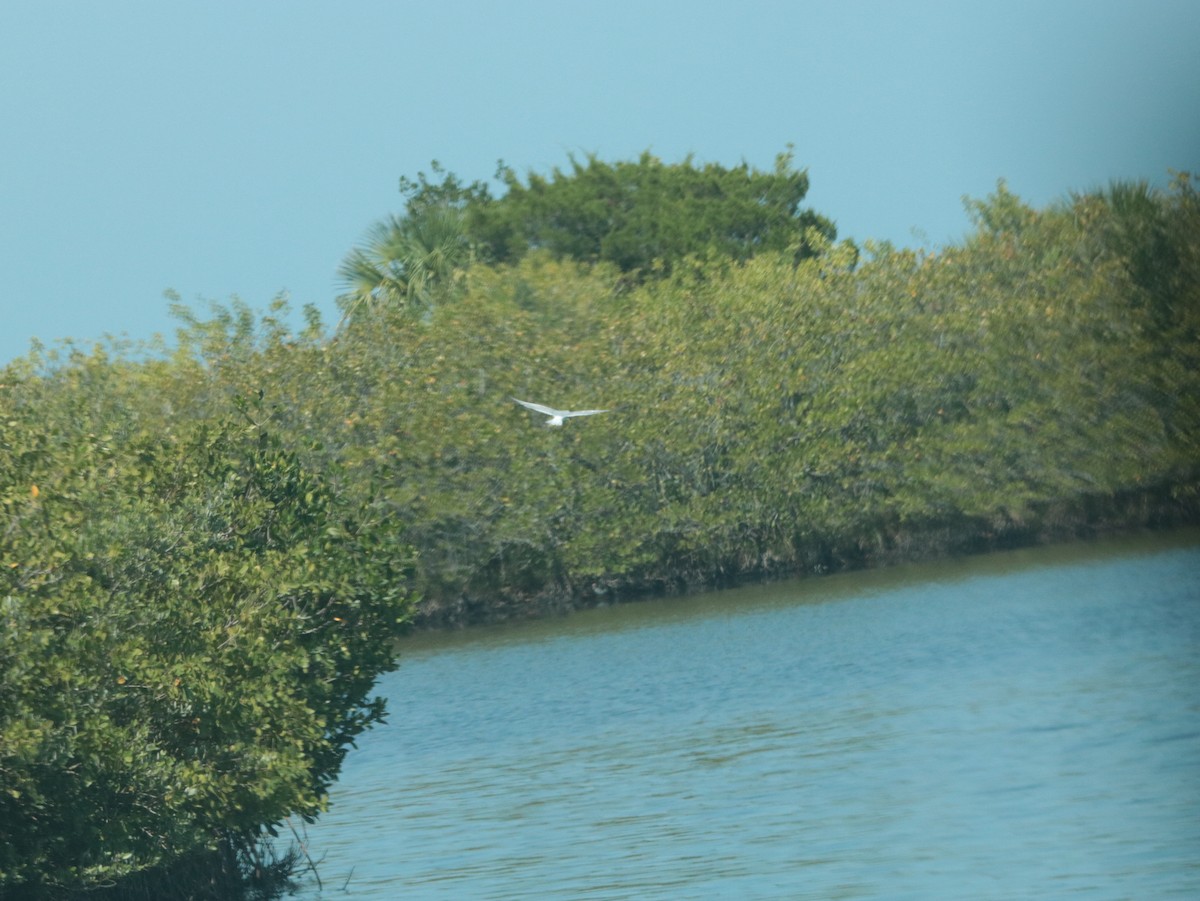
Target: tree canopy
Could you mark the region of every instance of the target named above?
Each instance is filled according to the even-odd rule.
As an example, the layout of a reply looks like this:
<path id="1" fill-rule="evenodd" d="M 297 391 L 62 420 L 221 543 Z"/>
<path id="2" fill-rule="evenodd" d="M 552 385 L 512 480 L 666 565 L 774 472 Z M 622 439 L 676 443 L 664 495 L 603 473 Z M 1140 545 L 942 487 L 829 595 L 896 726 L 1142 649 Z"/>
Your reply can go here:
<path id="1" fill-rule="evenodd" d="M 501 199 L 479 205 L 472 215 L 473 228 L 489 259 L 501 263 L 513 263 L 530 250 L 547 249 L 552 255 L 582 262 L 608 262 L 625 272 L 649 272 L 655 265 L 667 269 L 687 256 L 710 254 L 742 262 L 764 251 L 786 252 L 799 259 L 814 255 L 837 236 L 831 220 L 800 206 L 810 187 L 807 172 L 794 168 L 791 150 L 778 154 L 773 171 L 763 172 L 743 163 L 730 169 L 715 163 L 697 165 L 691 155 L 678 164 L 667 164 L 646 151 L 635 161 L 605 162 L 590 154 L 583 162 L 571 156 L 568 170 L 555 168 L 549 177 L 530 173 L 525 184 L 511 168 L 500 170 L 506 190 Z"/>
<path id="2" fill-rule="evenodd" d="M 147 372 L 99 356 L 79 356 L 50 377 L 28 378 L 10 366 L 0 387 L 0 501 L 5 523 L 0 545 L 0 893 L 7 897 L 53 897 L 182 867 L 207 853 L 230 872 L 234 887 L 212 892 L 233 898 L 239 866 L 253 872 L 259 841 L 289 816 L 315 817 L 353 739 L 383 715 L 383 701 L 369 698 L 376 676 L 394 665 L 392 643 L 409 615 L 405 580 L 412 553 L 388 522 L 342 507 L 325 477 L 303 465 L 254 402 L 239 404 L 244 414 L 153 423 L 133 392 L 163 386 Z M 185 898 L 197 887 L 181 883 L 160 890 Z"/>
<path id="3" fill-rule="evenodd" d="M 713 163 L 698 166 L 691 155 L 678 164 L 667 164 L 646 151 L 635 161 L 604 162 L 590 153 L 583 161 L 570 156 L 568 169 L 555 168 L 548 177 L 531 172 L 524 182 L 514 170 L 500 163 L 497 176 L 505 190 L 496 198 L 485 182 L 465 183 L 433 162 L 433 180 L 421 172 L 416 180 L 401 179 L 406 212 L 373 225 L 364 244 L 350 252 L 340 269 L 350 305 L 382 299 L 403 305 L 427 297 L 433 282 L 444 283 L 470 258 L 493 264 L 513 264 L 536 250 L 583 263 L 607 263 L 636 278 L 667 272 L 685 258 L 708 255 L 741 262 L 763 252 L 785 252 L 797 261 L 818 254 L 837 237 L 833 221 L 801 206 L 809 187 L 807 171 L 795 168 L 791 149 L 777 155 L 773 171 L 763 172 L 744 163 L 730 168 Z"/>
<path id="4" fill-rule="evenodd" d="M 705 169 L 666 167 L 646 157 L 627 168 L 588 162 L 569 174 L 524 186 L 508 202 L 529 231 L 484 229 L 503 202 L 452 178 L 410 183 L 407 211 L 380 233 L 380 246 L 395 237 L 417 256 L 441 244 L 416 235 L 422 217 L 454 213 L 470 251 L 378 266 L 395 284 L 367 288 L 332 334 L 312 309 L 297 332 L 282 298 L 260 315 L 239 301 L 201 314 L 179 306 L 179 346 L 152 355 L 106 345 L 37 351 L 0 371 L 0 895 L 50 898 L 176 868 L 197 853 L 249 853 L 289 816 L 314 817 L 349 745 L 385 712 L 370 690 L 406 623 L 458 626 L 751 577 L 811 573 L 1128 526 L 1200 520 L 1200 207 L 1191 177 L 1181 174 L 1168 193 L 1121 183 L 1035 210 L 1001 184 L 992 196 L 967 203 L 977 226 L 961 244 L 922 250 L 832 242 L 815 255 L 767 228 L 755 242 L 696 246 L 671 261 L 652 255 L 629 271 L 602 249 L 554 248 L 558 191 L 580 203 L 659 190 L 669 215 L 645 234 L 683 216 L 694 196 L 664 188 L 676 176 L 692 186 Z M 537 428 L 511 398 L 612 412 L 555 429 Z M 794 218 L 806 181 L 782 159 L 777 210 Z M 488 243 L 487 234 L 513 235 L 509 259 Z M 639 212 L 610 235 L 633 235 Z M 695 231 L 707 242 L 728 228 Z"/>

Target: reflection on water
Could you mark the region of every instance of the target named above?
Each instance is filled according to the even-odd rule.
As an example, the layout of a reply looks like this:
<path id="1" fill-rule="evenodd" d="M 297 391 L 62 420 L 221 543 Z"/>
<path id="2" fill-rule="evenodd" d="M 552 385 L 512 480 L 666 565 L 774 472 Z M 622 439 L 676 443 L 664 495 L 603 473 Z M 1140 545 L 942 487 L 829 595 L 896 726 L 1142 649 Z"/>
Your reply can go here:
<path id="1" fill-rule="evenodd" d="M 414 639 L 402 651 L 401 668 L 380 684 L 392 715 L 351 753 L 327 814 L 308 833 L 328 897 L 382 898 L 1140 898 L 1200 896 L 1200 535 L 1184 535 L 1030 552 L 740 590 L 584 613 L 556 621 Z"/>

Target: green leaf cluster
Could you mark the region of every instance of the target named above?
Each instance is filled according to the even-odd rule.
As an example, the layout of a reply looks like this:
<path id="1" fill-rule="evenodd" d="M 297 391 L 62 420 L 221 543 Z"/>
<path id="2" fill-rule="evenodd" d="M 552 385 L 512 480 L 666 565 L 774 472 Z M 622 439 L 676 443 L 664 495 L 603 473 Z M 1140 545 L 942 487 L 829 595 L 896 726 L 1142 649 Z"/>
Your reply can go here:
<path id="1" fill-rule="evenodd" d="M 1193 515 L 1198 436 L 1195 283 L 1196 199 L 1185 176 L 1170 194 L 1151 194 L 1156 228 L 1137 232 L 1102 191 L 1035 211 L 1000 184 L 994 196 L 968 204 L 978 227 L 961 245 L 926 251 L 841 243 L 799 262 L 791 252 L 761 252 L 746 260 L 711 253 L 684 258 L 655 278 L 631 285 L 618 266 L 529 252 L 513 265 L 476 265 L 421 318 L 384 305 L 350 324 L 310 357 L 309 379 L 285 400 L 275 379 L 276 403 L 303 411 L 290 420 L 317 434 L 351 475 L 373 485 L 419 549 L 418 576 L 425 622 L 495 618 L 685 584 L 706 584 L 756 573 L 818 571 L 945 550 L 987 546 L 1139 519 Z M 515 396 L 567 407 L 612 407 L 606 415 L 548 430 L 509 400 Z M 1147 287 L 1139 254 L 1158 253 L 1163 277 Z"/>
<path id="2" fill-rule="evenodd" d="M 773 170 L 765 173 L 743 163 L 730 169 L 715 163 L 696 165 L 691 155 L 679 164 L 666 164 L 647 151 L 636 160 L 607 163 L 590 153 L 584 162 L 571 157 L 569 171 L 554 169 L 549 178 L 530 172 L 526 185 L 510 168 L 500 171 L 506 190 L 497 202 L 477 205 L 471 220 L 492 261 L 513 263 L 532 249 L 544 249 L 556 256 L 586 262 L 608 262 L 626 273 L 647 273 L 659 267 L 668 269 L 690 255 L 712 254 L 739 261 L 767 251 L 789 252 L 800 258 L 814 255 L 837 234 L 831 221 L 800 206 L 810 186 L 806 171 L 794 169 L 791 149 L 778 155 Z"/>
<path id="3" fill-rule="evenodd" d="M 367 510 L 349 512 L 320 477 L 288 449 L 254 403 L 241 403 L 242 413 L 215 419 L 163 418 L 138 395 L 153 384 L 162 385 L 165 363 L 146 367 L 114 362 L 99 354 L 77 355 L 53 373 L 37 377 L 10 366 L 0 393 L 0 685 L 0 888 L 32 894 L 93 888 L 148 870 L 168 870 L 200 849 L 246 850 L 287 816 L 315 817 L 354 737 L 383 714 L 383 701 L 369 697 L 376 676 L 393 665 L 393 641 L 409 612 L 405 578 L 412 558 L 396 529 Z"/>
<path id="4" fill-rule="evenodd" d="M 530 253 L 544 252 L 560 259 L 613 265 L 634 280 L 666 272 L 689 256 L 706 255 L 740 262 L 762 252 L 781 252 L 800 260 L 820 253 L 837 236 L 833 221 L 800 206 L 810 187 L 806 170 L 795 169 L 791 148 L 777 156 L 773 170 L 764 172 L 745 164 L 729 168 L 713 163 L 698 166 L 692 156 L 668 165 L 647 151 L 635 161 L 604 162 L 591 153 L 582 161 L 570 156 L 568 170 L 555 168 L 548 177 L 530 172 L 525 183 L 513 169 L 499 163 L 497 176 L 504 190 L 497 198 L 483 181 L 467 185 L 433 161 L 433 181 L 421 172 L 417 180 L 401 179 L 406 213 L 377 222 L 345 259 L 339 272 L 347 292 L 342 302 L 352 310 L 381 301 L 427 309 L 436 285 L 444 286 L 476 258 L 492 264 L 514 264 Z"/>

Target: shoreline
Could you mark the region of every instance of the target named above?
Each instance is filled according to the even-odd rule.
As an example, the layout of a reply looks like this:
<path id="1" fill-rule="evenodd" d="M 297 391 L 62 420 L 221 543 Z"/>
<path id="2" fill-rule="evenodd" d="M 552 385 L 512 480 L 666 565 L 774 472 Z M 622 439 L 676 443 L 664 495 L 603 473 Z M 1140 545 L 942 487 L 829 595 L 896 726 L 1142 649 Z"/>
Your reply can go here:
<path id="1" fill-rule="evenodd" d="M 897 530 L 889 535 L 877 534 L 844 541 L 821 543 L 797 550 L 798 564 L 746 568 L 740 571 L 689 577 L 682 572 L 639 580 L 614 580 L 602 585 L 600 580 L 560 584 L 533 594 L 500 589 L 488 598 L 464 595 L 454 599 L 419 600 L 408 632 L 437 632 L 568 615 L 576 611 L 790 579 L 806 578 L 1012 550 L 1200 526 L 1200 479 L 1187 479 L 1108 498 L 1089 496 L 1046 502 L 1036 514 L 1020 522 L 1007 520 L 990 522 L 967 518 Z"/>

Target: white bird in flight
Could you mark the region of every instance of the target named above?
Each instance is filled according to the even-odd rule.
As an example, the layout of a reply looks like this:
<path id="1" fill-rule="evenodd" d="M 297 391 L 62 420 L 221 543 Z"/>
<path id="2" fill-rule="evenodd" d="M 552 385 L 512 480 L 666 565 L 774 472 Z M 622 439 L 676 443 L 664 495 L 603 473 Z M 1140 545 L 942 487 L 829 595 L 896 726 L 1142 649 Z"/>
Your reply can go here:
<path id="1" fill-rule="evenodd" d="M 515 402 L 529 409 L 551 417 L 546 426 L 562 427 L 564 420 L 571 417 L 586 416 L 607 412 L 609 410 L 591 410 L 569 411 L 556 409 L 539 404 L 518 399 L 514 397 Z"/>

